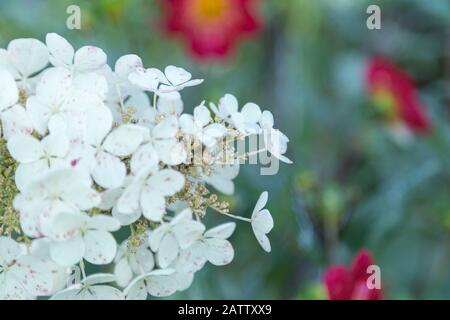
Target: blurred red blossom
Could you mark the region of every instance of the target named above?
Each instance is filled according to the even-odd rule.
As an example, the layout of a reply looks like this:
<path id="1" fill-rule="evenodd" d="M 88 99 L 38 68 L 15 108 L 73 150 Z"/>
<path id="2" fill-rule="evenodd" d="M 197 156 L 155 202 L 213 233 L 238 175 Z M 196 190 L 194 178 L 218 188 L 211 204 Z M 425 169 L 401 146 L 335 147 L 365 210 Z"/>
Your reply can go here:
<path id="1" fill-rule="evenodd" d="M 227 57 L 231 52 L 237 40 L 243 37 L 256 34 L 261 28 L 261 22 L 253 10 L 255 5 L 259 4 L 259 0 L 162 0 L 165 16 L 163 24 L 164 29 L 170 34 L 179 34 L 185 41 L 189 45 L 191 53 L 200 60 L 217 59 L 222 59 Z"/>
<path id="2" fill-rule="evenodd" d="M 383 297 L 381 289 L 369 289 L 367 285 L 367 279 L 371 274 L 367 272 L 367 268 L 375 263 L 369 251 L 365 250 L 361 250 L 354 259 L 350 268 L 339 265 L 329 267 L 326 271 L 324 277 L 324 282 L 327 290 L 328 296 L 330 300 L 381 300 Z"/>
<path id="3" fill-rule="evenodd" d="M 368 63 L 366 73 L 366 82 L 369 91 L 372 95 L 377 108 L 385 115 L 392 124 L 402 124 L 412 132 L 420 134 L 428 133 L 431 129 L 431 124 L 426 112 L 426 108 L 422 104 L 414 81 L 411 76 L 396 66 L 389 60 L 383 57 L 373 57 Z"/>

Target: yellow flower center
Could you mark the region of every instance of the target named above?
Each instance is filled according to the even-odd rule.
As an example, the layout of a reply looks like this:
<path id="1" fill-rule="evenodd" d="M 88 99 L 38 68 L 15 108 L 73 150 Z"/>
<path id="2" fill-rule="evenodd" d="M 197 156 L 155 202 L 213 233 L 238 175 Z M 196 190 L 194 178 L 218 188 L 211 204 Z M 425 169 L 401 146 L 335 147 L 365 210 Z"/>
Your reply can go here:
<path id="1" fill-rule="evenodd" d="M 194 7 L 197 14 L 198 18 L 206 22 L 211 22 L 215 21 L 224 16 L 224 15 L 228 9 L 229 3 L 228 5 L 227 0 L 195 0 Z"/>
<path id="2" fill-rule="evenodd" d="M 389 90 L 381 89 L 374 93 L 373 99 L 377 114 L 381 115 L 384 118 L 388 120 L 394 120 L 398 118 L 398 104 L 393 94 Z"/>

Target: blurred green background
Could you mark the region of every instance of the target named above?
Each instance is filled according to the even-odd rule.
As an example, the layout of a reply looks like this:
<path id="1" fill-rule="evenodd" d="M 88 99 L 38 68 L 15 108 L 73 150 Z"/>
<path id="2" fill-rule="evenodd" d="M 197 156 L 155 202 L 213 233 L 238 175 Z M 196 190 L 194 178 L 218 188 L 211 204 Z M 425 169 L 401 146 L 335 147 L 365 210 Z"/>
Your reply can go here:
<path id="1" fill-rule="evenodd" d="M 64 36 L 76 47 L 87 44 L 97 45 L 106 51 L 110 65 L 122 54 L 135 53 L 142 57 L 146 67 L 162 67 L 172 64 L 186 68 L 196 77 L 207 79 L 203 85 L 183 91 L 185 109 L 189 111 L 204 99 L 216 101 L 225 93 L 233 93 L 242 102 L 252 101 L 274 113 L 276 126 L 291 138 L 287 155 L 294 161 L 293 165 L 281 165 L 277 176 L 260 176 L 257 165 L 243 168 L 237 180 L 233 212 L 249 217 L 260 192 L 269 190 L 269 208 L 274 217 L 275 227 L 270 234 L 272 253 L 268 255 L 259 247 L 248 225 L 240 223 L 232 239 L 236 254 L 233 262 L 225 267 L 208 266 L 198 273 L 192 287 L 173 298 L 220 299 L 315 299 L 325 297 L 321 281 L 324 270 L 332 264 L 348 264 L 360 248 L 369 248 L 381 268 L 383 288 L 388 299 L 417 299 L 450 298 L 450 2 L 446 0 L 398 0 L 394 1 L 360 0 L 262 0 L 259 10 L 264 24 L 263 31 L 251 40 L 241 42 L 228 61 L 199 63 L 191 58 L 180 41 L 169 37 L 160 31 L 161 8 L 158 1 L 128 0 L 0 0 L 0 47 L 5 47 L 13 38 L 34 37 L 44 41 L 46 32 L 56 32 Z M 418 138 L 409 146 L 398 146 L 389 138 L 381 123 L 372 115 L 370 98 L 365 90 L 364 69 L 367 58 L 380 53 L 390 58 L 415 78 L 434 127 L 432 134 Z M 82 14 L 82 30 L 66 29 L 66 7 L 71 4 L 79 4 Z M 368 30 L 366 8 L 370 3 L 381 6 L 382 30 Z M 223 221 L 211 215 L 211 223 Z"/>

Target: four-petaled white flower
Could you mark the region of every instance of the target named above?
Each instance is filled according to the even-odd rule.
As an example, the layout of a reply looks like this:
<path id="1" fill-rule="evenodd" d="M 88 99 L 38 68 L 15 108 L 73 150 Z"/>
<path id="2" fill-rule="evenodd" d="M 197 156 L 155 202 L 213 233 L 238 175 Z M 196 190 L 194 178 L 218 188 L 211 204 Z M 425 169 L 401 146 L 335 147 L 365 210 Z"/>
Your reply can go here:
<path id="1" fill-rule="evenodd" d="M 129 241 L 124 241 L 119 248 L 115 260 L 115 267 L 114 272 L 117 284 L 121 287 L 126 287 L 132 280 L 135 275 L 139 275 L 146 274 L 152 271 L 155 265 L 153 254 L 149 248 L 147 241 L 145 241 L 131 252 Z"/>
<path id="2" fill-rule="evenodd" d="M 97 215 L 90 217 L 84 214 L 68 212 L 62 211 L 50 222 L 50 232 L 49 237 L 54 240 L 50 245 L 50 257 L 57 263 L 62 266 L 70 266 L 77 263 L 83 258 L 87 261 L 93 264 L 101 265 L 111 263 L 116 254 L 117 246 L 115 239 L 110 232 L 117 231 L 120 227 L 120 223 L 114 218 L 104 215 Z"/>
<path id="3" fill-rule="evenodd" d="M 7 144 L 8 149 L 12 157 L 20 163 L 16 170 L 15 177 L 15 181 L 18 189 L 22 191 L 25 190 L 26 184 L 30 182 L 30 177 L 37 177 L 47 172 L 51 169 L 62 168 L 66 167 L 66 161 L 63 159 L 67 154 L 69 150 L 69 140 L 64 136 L 51 134 L 47 136 L 40 141 L 31 135 L 17 134 L 10 138 Z"/>
<path id="4" fill-rule="evenodd" d="M 251 217 L 251 223 L 253 231 L 259 243 L 263 249 L 267 252 L 271 252 L 271 247 L 270 242 L 266 234 L 268 234 L 272 229 L 274 224 L 273 219 L 268 209 L 263 209 L 266 205 L 268 198 L 268 194 L 266 190 L 260 196 L 256 204 Z"/>
<path id="5" fill-rule="evenodd" d="M 258 124 L 262 114 L 259 106 L 254 103 L 249 102 L 244 105 L 241 111 L 238 111 L 238 103 L 237 98 L 230 94 L 226 94 L 225 96 L 221 98 L 218 106 L 216 106 L 211 102 L 210 107 L 214 112 L 219 119 L 223 119 L 230 123 L 244 136 L 254 134 L 260 133 L 260 128 Z"/>
<path id="6" fill-rule="evenodd" d="M 36 296 L 43 296 L 49 294 L 52 288 L 52 276 L 50 271 L 44 263 L 37 258 L 30 255 L 25 254 L 25 249 L 22 245 L 7 237 L 0 237 L 0 300 L 15 300 L 30 299 Z"/>
<path id="7" fill-rule="evenodd" d="M 40 41 L 36 39 L 16 39 L 9 42 L 7 49 L 0 49 L 0 69 L 4 69 L 8 71 L 18 83 L 19 87 L 26 92 L 28 92 L 32 90 L 35 84 L 36 77 L 34 76 L 46 67 L 49 61 L 49 55 L 47 47 Z M 3 91 L 4 86 L 1 86 Z"/>
<path id="8" fill-rule="evenodd" d="M 150 233 L 149 240 L 149 244 L 152 251 L 156 252 L 156 258 L 158 265 L 162 268 L 168 267 L 177 257 L 180 251 L 189 247 L 201 236 L 205 228 L 205 226 L 201 223 L 192 219 L 192 213 L 191 209 L 187 208 L 174 217 L 170 223 L 162 223 L 160 226 Z"/>
<path id="9" fill-rule="evenodd" d="M 101 196 L 91 187 L 92 183 L 89 176 L 83 175 L 71 169 L 56 169 L 48 172 L 38 179 L 28 184 L 24 191 L 15 196 L 14 203 L 14 207 L 20 214 L 20 221 L 23 232 L 30 237 L 37 238 L 45 236 L 49 229 L 49 222 L 57 215 L 62 212 L 77 212 L 91 209 L 101 202 Z"/>
<path id="10" fill-rule="evenodd" d="M 200 141 L 207 147 L 211 147 L 216 143 L 218 139 L 224 136 L 226 132 L 226 128 L 221 124 L 215 123 L 211 123 L 211 117 L 210 112 L 204 105 L 203 101 L 202 104 L 194 108 L 194 115 L 183 114 L 179 120 L 181 129 L 186 133 L 192 135 Z"/>
<path id="11" fill-rule="evenodd" d="M 80 158 L 87 158 L 87 161 L 92 164 L 91 171 L 92 176 L 96 183 L 105 188 L 116 188 L 122 185 L 126 176 L 126 165 L 121 161 L 120 157 L 125 157 L 130 155 L 137 149 L 144 138 L 145 131 L 141 127 L 129 124 L 125 124 L 113 130 L 106 136 L 107 131 L 100 133 L 95 137 L 94 136 L 86 137 L 86 142 L 84 152 Z"/>
<path id="12" fill-rule="evenodd" d="M 292 161 L 283 155 L 287 150 L 287 144 L 289 141 L 288 137 L 278 130 L 273 128 L 274 123 L 273 114 L 269 111 L 264 111 L 261 116 L 259 122 L 262 129 L 265 146 L 270 153 L 277 158 L 285 163 L 292 164 Z"/>
<path id="13" fill-rule="evenodd" d="M 154 127 L 146 132 L 143 138 L 143 143 L 132 156 L 130 164 L 132 173 L 137 174 L 140 170 L 145 169 L 154 165 L 155 161 L 161 161 L 168 165 L 177 165 L 182 163 L 186 158 L 186 151 L 183 144 L 176 138 L 178 131 L 178 119 L 174 116 L 168 116 Z"/>
<path id="14" fill-rule="evenodd" d="M 176 292 L 177 288 L 177 283 L 175 278 L 173 269 L 158 269 L 142 275 L 136 278 L 125 288 L 124 293 L 127 300 L 145 300 L 148 294 L 157 297 L 162 297 L 169 296 Z"/>
<path id="15" fill-rule="evenodd" d="M 117 209 L 120 213 L 131 215 L 137 213 L 142 213 L 148 220 L 159 222 L 163 217 L 166 211 L 166 201 L 165 197 L 172 196 L 181 190 L 185 182 L 184 176 L 178 171 L 171 169 L 166 169 L 158 170 L 156 166 L 140 172 L 136 177 L 124 191 L 117 203 Z"/>
<path id="16" fill-rule="evenodd" d="M 236 225 L 233 221 L 228 223 L 225 223 L 210 229 L 204 233 L 204 235 L 197 240 L 195 244 L 196 247 L 195 250 L 199 250 L 199 253 L 208 261 L 214 265 L 221 266 L 228 264 L 233 260 L 234 254 L 234 250 L 231 244 L 227 239 L 232 235 L 235 229 Z"/>
<path id="17" fill-rule="evenodd" d="M 59 292 L 51 297 L 51 300 L 124 300 L 125 298 L 123 293 L 119 290 L 111 286 L 104 284 L 109 283 L 116 281 L 114 275 L 110 274 L 94 274 L 83 279 L 80 283 L 72 285 L 66 289 Z"/>
<path id="18" fill-rule="evenodd" d="M 163 72 L 155 68 L 143 69 L 145 68 L 138 68 L 129 75 L 130 82 L 144 90 L 150 91 L 169 99 L 179 99 L 180 96 L 178 92 L 185 88 L 198 85 L 202 83 L 204 79 L 192 79 L 192 75 L 183 68 L 172 66 L 167 66 Z"/>
<path id="19" fill-rule="evenodd" d="M 103 50 L 97 47 L 91 46 L 83 46 L 75 52 L 74 48 L 72 46 L 66 39 L 55 33 L 49 33 L 46 37 L 46 44 L 50 55 L 49 59 L 52 65 L 56 67 L 66 68 L 70 70 L 73 74 L 78 73 L 89 72 L 98 70 L 106 64 L 107 57 Z"/>

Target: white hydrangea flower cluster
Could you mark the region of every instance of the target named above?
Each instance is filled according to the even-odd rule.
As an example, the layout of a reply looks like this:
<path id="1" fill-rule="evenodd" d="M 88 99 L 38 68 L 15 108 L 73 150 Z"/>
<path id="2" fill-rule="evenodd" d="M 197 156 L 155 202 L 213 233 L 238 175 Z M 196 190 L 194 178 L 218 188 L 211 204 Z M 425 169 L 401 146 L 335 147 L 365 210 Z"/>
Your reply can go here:
<path id="1" fill-rule="evenodd" d="M 229 239 L 236 227 L 235 222 L 228 222 L 207 230 L 202 220 L 208 209 L 227 217 L 249 222 L 259 243 L 268 253 L 271 249 L 267 235 L 274 225 L 269 211 L 264 208 L 268 198 L 267 192 L 263 192 L 250 219 L 229 214 L 229 204 L 210 191 L 208 185 L 225 194 L 234 193 L 233 179 L 237 176 L 242 155 L 238 155 L 230 141 L 264 133 L 266 151 L 282 161 L 291 163 L 285 156 L 288 138 L 273 128 L 273 115 L 268 111 L 262 112 L 256 104 L 247 102 L 239 112 L 237 98 L 227 93 L 217 105 L 202 103 L 194 109 L 193 115 L 184 113 L 180 90 L 203 83 L 181 67 L 167 66 L 163 72 L 154 68 L 145 68 L 140 58 L 135 54 L 124 55 L 117 60 L 113 70 L 108 66 L 106 54 L 98 47 L 86 46 L 76 50 L 62 36 L 52 33 L 47 35 L 45 44 L 35 39 L 19 39 L 11 41 L 6 49 L 0 49 L 0 104 L 2 137 L 0 147 L 1 176 L 0 209 L 0 299 L 27 299 L 48 295 L 55 299 L 146 299 L 148 295 L 159 297 L 187 289 L 192 283 L 194 276 L 207 262 L 219 266 L 229 264 L 235 255 Z M 86 263 L 106 266 L 112 272 L 86 275 Z M 128 236 L 120 246 L 116 242 L 122 233 Z"/>

